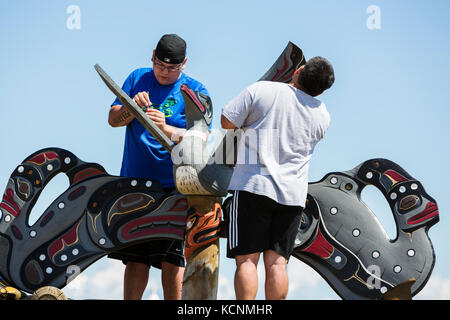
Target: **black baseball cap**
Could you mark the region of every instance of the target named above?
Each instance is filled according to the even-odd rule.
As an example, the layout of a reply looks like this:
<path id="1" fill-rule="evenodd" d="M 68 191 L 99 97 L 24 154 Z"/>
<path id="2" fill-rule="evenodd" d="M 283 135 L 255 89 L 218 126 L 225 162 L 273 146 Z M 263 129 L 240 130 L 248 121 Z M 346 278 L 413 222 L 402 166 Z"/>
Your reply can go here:
<path id="1" fill-rule="evenodd" d="M 165 63 L 176 64 L 182 63 L 184 61 L 186 54 L 186 42 L 182 38 L 175 34 L 167 34 L 162 36 L 157 45 L 155 52 L 157 58 Z"/>

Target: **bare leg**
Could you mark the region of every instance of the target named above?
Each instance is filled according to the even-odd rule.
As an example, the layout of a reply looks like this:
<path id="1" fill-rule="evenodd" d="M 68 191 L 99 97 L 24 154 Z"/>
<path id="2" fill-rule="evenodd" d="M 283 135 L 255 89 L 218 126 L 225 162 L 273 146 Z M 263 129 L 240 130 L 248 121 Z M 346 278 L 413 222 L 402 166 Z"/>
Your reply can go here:
<path id="1" fill-rule="evenodd" d="M 162 267 L 161 278 L 164 295 L 164 300 L 181 300 L 182 296 L 182 285 L 184 273 L 184 267 L 180 267 L 170 263 L 166 262 L 162 262 Z"/>
<path id="2" fill-rule="evenodd" d="M 285 299 L 287 295 L 289 286 L 287 272 L 287 259 L 276 252 L 272 250 L 265 250 L 263 256 L 266 274 L 265 287 L 265 294 L 267 300 L 278 300 Z"/>
<path id="3" fill-rule="evenodd" d="M 134 262 L 128 262 L 126 265 L 124 277 L 124 300 L 141 300 L 144 291 L 147 285 L 149 273 L 149 268 L 146 264 Z"/>
<path id="4" fill-rule="evenodd" d="M 240 255 L 235 257 L 237 269 L 236 269 L 234 281 L 236 298 L 238 300 L 251 300 L 255 299 L 257 293 L 258 287 L 258 283 L 257 266 L 260 254 L 261 253 L 255 253 L 247 255 Z"/>

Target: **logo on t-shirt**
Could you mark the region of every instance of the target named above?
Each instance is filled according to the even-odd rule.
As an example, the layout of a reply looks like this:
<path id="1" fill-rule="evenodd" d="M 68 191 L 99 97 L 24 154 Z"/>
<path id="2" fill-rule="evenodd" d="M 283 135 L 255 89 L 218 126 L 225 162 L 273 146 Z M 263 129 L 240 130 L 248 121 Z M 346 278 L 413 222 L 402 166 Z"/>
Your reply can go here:
<path id="1" fill-rule="evenodd" d="M 150 107 L 158 110 L 164 113 L 166 118 L 169 117 L 171 117 L 173 114 L 172 105 L 173 107 L 176 103 L 177 105 L 177 100 L 175 98 L 171 97 L 169 97 L 161 104 L 152 104 Z"/>

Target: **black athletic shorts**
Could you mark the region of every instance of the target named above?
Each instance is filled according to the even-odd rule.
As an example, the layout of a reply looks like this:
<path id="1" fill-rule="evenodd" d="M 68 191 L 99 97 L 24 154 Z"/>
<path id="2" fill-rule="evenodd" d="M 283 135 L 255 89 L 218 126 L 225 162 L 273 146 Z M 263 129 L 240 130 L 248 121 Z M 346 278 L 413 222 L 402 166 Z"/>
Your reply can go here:
<path id="1" fill-rule="evenodd" d="M 185 267 L 184 250 L 184 241 L 174 240 L 151 240 L 153 241 L 146 242 L 119 250 L 108 255 L 109 258 L 121 260 L 125 265 L 129 262 L 139 262 L 145 264 L 150 267 L 151 266 L 161 269 L 162 262 L 167 262 L 181 267 Z"/>
<path id="2" fill-rule="evenodd" d="M 227 257 L 233 258 L 237 255 L 244 255 L 259 252 L 263 252 L 270 249 L 275 251 L 284 257 L 288 260 L 293 250 L 296 236 L 300 225 L 302 208 L 301 206 L 289 206 L 280 204 L 273 200 L 265 196 L 255 194 L 244 191 L 235 191 L 229 212 L 228 238 L 227 249 Z"/>
<path id="3" fill-rule="evenodd" d="M 143 263 L 150 267 L 151 266 L 161 269 L 162 262 L 167 262 L 180 267 L 185 267 L 184 246 L 184 241 L 176 240 L 150 240 L 152 241 L 145 242 L 110 253 L 107 258 L 110 258 L 120 260 L 126 265 L 128 261 Z M 167 188 L 163 190 L 168 194 L 173 192 L 177 192 L 175 188 Z"/>

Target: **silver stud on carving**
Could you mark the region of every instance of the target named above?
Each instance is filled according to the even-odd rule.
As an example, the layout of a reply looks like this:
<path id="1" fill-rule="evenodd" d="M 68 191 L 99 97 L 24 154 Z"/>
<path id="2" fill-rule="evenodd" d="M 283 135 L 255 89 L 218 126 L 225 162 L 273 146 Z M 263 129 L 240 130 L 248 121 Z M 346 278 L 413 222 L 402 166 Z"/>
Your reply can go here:
<path id="1" fill-rule="evenodd" d="M 398 265 L 393 268 L 395 269 L 393 269 L 395 273 L 400 273 L 402 269 L 401 266 Z"/>

